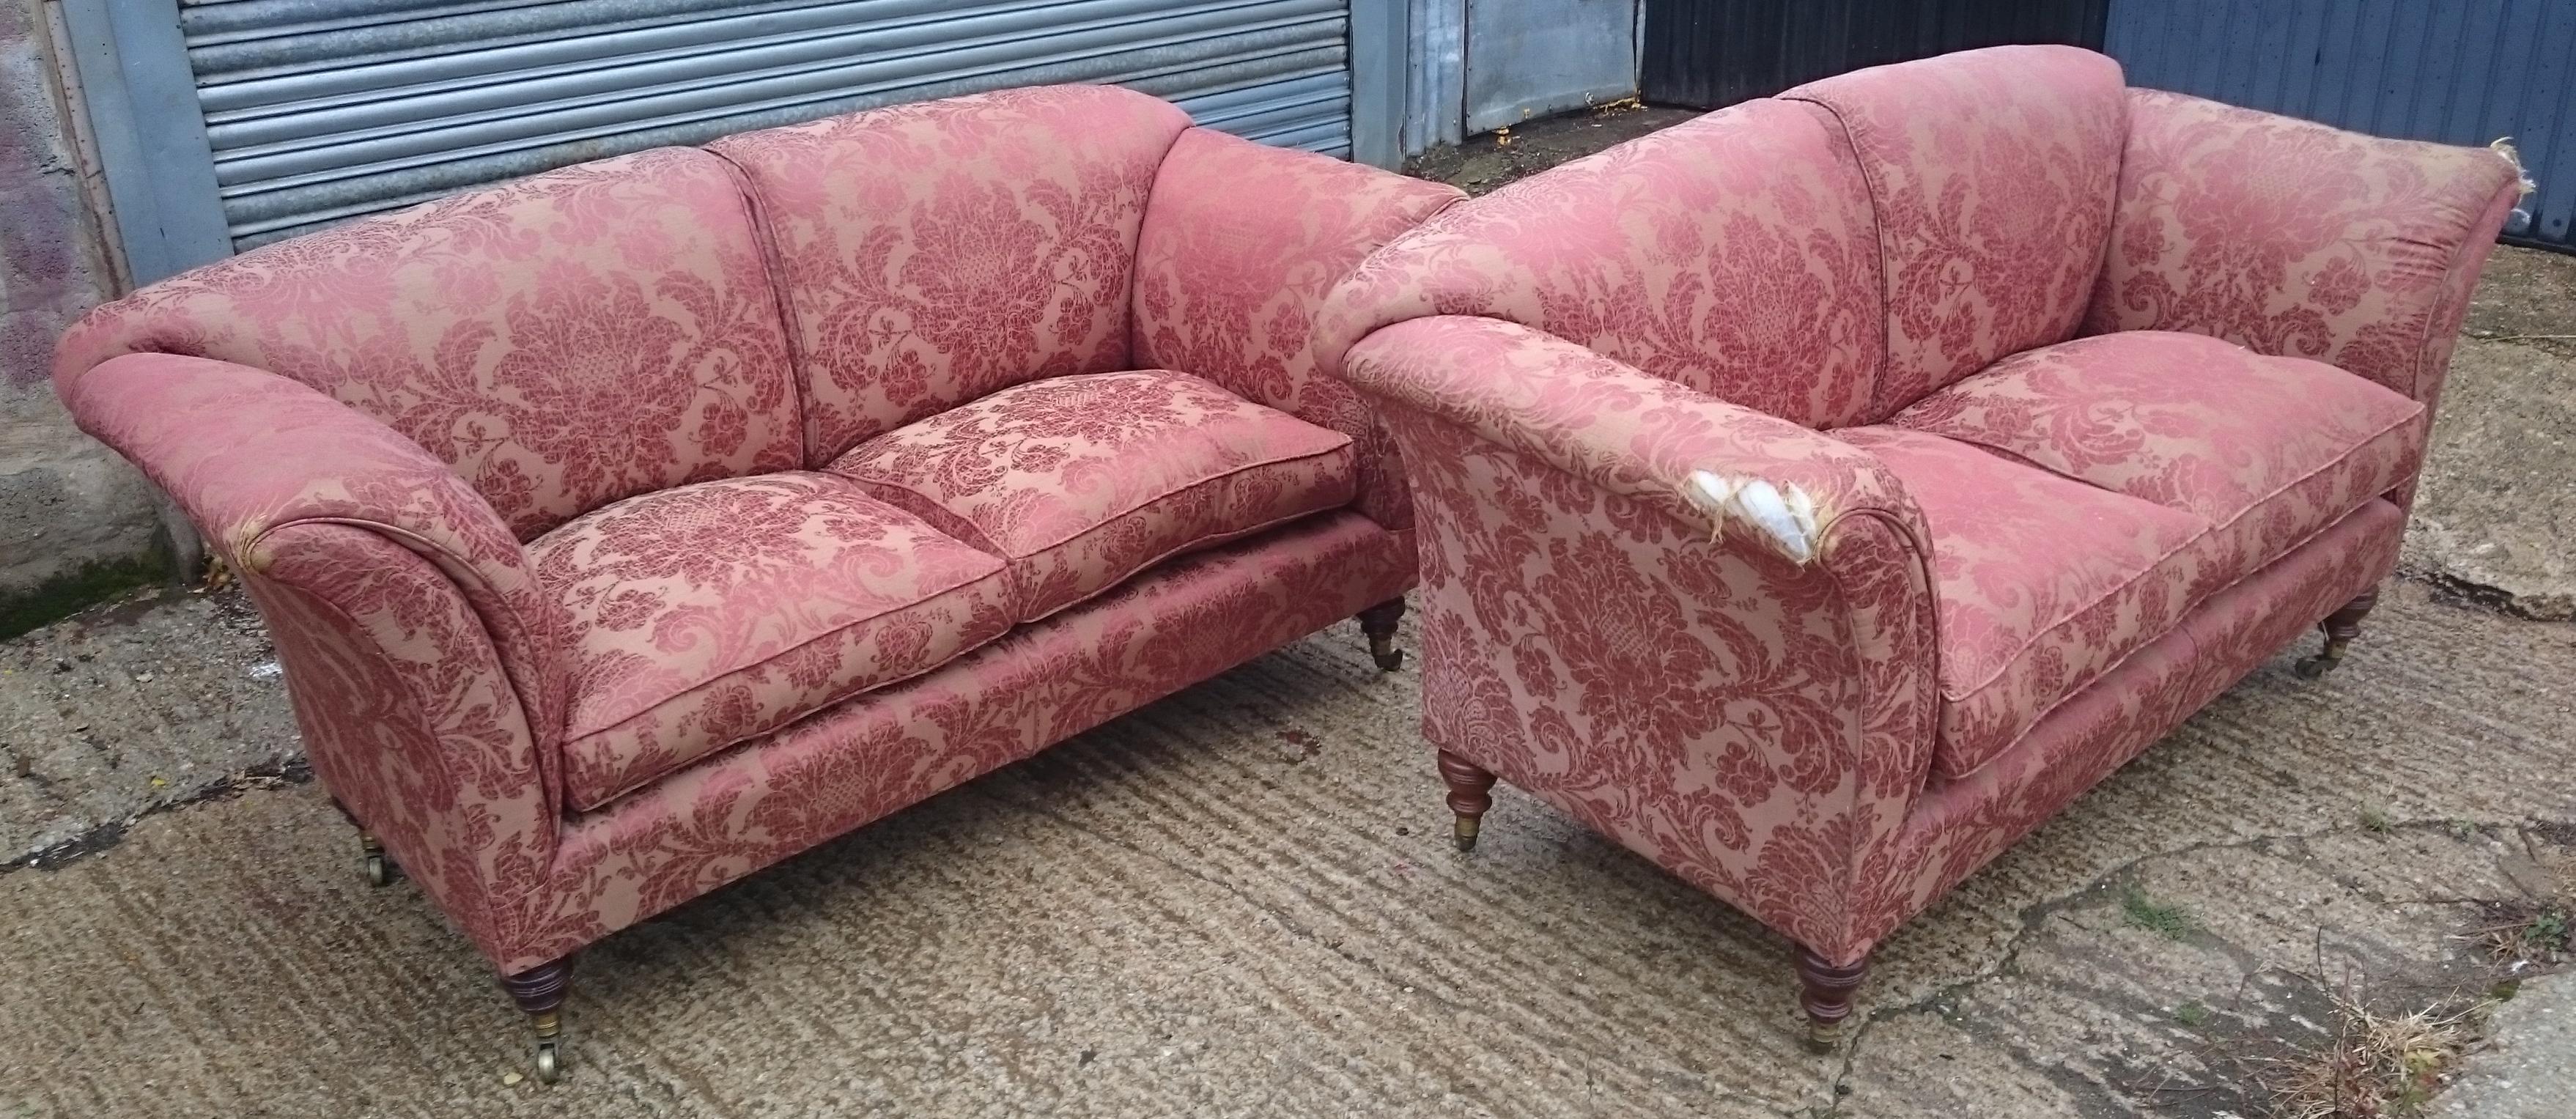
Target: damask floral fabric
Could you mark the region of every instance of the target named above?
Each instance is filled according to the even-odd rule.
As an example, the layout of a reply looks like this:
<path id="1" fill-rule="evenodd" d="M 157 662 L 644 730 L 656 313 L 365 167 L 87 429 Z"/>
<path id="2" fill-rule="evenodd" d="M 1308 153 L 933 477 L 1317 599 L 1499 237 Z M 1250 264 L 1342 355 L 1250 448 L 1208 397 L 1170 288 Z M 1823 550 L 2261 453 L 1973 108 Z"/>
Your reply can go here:
<path id="1" fill-rule="evenodd" d="M 181 506 L 213 551 L 239 573 L 255 575 L 292 558 L 293 536 L 280 531 L 298 524 L 352 525 L 426 560 L 450 581 L 446 591 L 479 618 L 508 681 L 495 686 L 527 705 L 526 720 L 539 742 L 551 744 L 560 724 L 565 678 L 555 650 L 569 623 L 539 584 L 521 546 L 492 506 L 438 459 L 385 425 L 284 376 L 215 360 L 154 353 L 118 356 L 60 385 L 67 406 L 82 428 L 134 462 Z M 415 586 L 350 579 L 336 585 L 404 587 L 405 594 L 423 593 Z M 355 600 L 344 608 L 360 611 L 388 608 Z"/>
<path id="2" fill-rule="evenodd" d="M 2083 339 L 2016 355 L 1920 401 L 1889 422 L 1985 447 L 2100 488 L 2195 514 L 2210 523 L 2209 537 L 2193 549 L 2202 575 L 2189 590 L 2193 601 L 2261 567 L 2375 496 L 2392 492 L 2416 473 L 2426 436 L 2423 405 L 2349 373 L 2314 361 L 2266 357 L 2203 335 L 2134 331 Z"/>
<path id="3" fill-rule="evenodd" d="M 67 334 L 56 354 L 56 381 L 68 391 L 93 365 L 122 352 L 157 352 L 219 358 L 299 380 L 418 443 L 473 485 L 522 540 L 614 499 L 686 482 L 796 467 L 801 446 L 784 328 L 741 189 L 723 161 L 695 149 L 660 149 L 540 175 L 278 243 L 165 280 L 91 312 Z"/>
<path id="4" fill-rule="evenodd" d="M 767 739 L 724 753 L 568 824 L 538 914 L 512 927 L 513 939 L 492 954 L 505 971 L 545 962 L 858 826 L 1002 766 L 1401 593 L 1413 578 L 1411 541 L 1347 510 L 1312 518 L 1251 540 L 1171 561 L 1093 601 L 1012 633 L 930 674 L 822 712 Z"/>
<path id="5" fill-rule="evenodd" d="M 2311 628 L 2316 620 L 2382 580 L 2394 564 L 2406 516 L 2395 505 L 2375 499 L 2272 565 L 2201 604 L 2182 626 L 2142 648 L 2052 713 L 2011 749 L 1964 780 L 1933 784 L 1916 801 L 1900 844 L 1903 854 L 1886 875 L 1874 880 L 1859 931 L 1867 941 L 1879 940 L 1910 915 L 1928 908 L 1947 891 L 2055 814 Z"/>
<path id="6" fill-rule="evenodd" d="M 1486 767 L 1823 953 L 1850 944 L 1852 915 L 1840 906 L 1864 862 L 1885 859 L 1930 755 L 1935 704 L 1932 600 L 1919 515 L 1889 473 L 1867 452 L 1619 364 L 1575 344 L 1495 320 L 1439 316 L 1379 330 L 1350 353 L 1348 376 L 1387 411 L 1418 495 L 1425 737 Z M 1715 527 L 1677 492 L 1695 467 L 1795 482 L 1817 494 L 1822 547 L 1812 564 L 1796 564 L 1740 532 Z"/>
<path id="7" fill-rule="evenodd" d="M 1021 385 L 864 442 L 828 468 L 882 499 L 1007 562 L 1014 620 L 1032 622 L 1092 596 L 1165 559 L 1350 503 L 1355 489 L 1350 437 L 1242 399 L 1198 378 L 1159 369 L 1053 378 Z"/>
<path id="8" fill-rule="evenodd" d="M 648 781 L 840 699 L 929 670 L 1001 635 L 1012 624 L 1010 585 L 999 560 L 937 532 L 912 515 L 869 497 L 858 484 L 829 474 L 793 472 L 691 485 L 628 499 L 575 520 L 529 546 L 537 577 L 571 616 L 571 702 L 563 749 L 570 806 L 593 809 Z"/>
<path id="9" fill-rule="evenodd" d="M 1161 163 L 1139 236 L 1134 300 L 1134 366 L 1186 370 L 1249 400 L 1350 436 L 1357 447 L 1358 509 L 1394 529 L 1410 524 L 1405 489 L 1393 444 L 1345 384 L 1320 374 L 1311 335 L 1325 297 L 1368 253 L 1464 195 L 1451 187 L 1376 171 L 1325 156 L 1270 147 L 1202 128 L 1187 129 Z"/>
<path id="10" fill-rule="evenodd" d="M 2126 125 L 2126 92 L 2119 64 L 2102 55 L 2066 46 L 2006 46 L 1851 72 L 1789 90 L 1781 98 L 1820 105 L 1846 130 L 1873 203 L 1885 281 L 1886 366 L 1876 385 L 1873 420 L 2013 352 L 2070 338 L 2082 321 L 2108 232 Z"/>
<path id="11" fill-rule="evenodd" d="M 809 466 L 828 462 L 862 440 L 1027 380 L 1118 369 L 1129 365 L 1129 299 L 1138 232 L 1158 165 L 1189 119 L 1170 103 L 1112 87 L 1063 86 L 1012 90 L 891 107 L 724 138 L 709 149 L 740 166 L 761 199 L 800 353 Z"/>
<path id="12" fill-rule="evenodd" d="M 1626 365 L 1732 403 L 1809 426 L 1838 426 L 1864 420 L 1887 348 L 1876 245 L 1866 184 L 1839 129 L 1812 106 L 1765 101 L 1738 105 L 1549 171 L 1442 213 L 1374 255 L 1337 291 L 1318 325 L 1315 347 L 1327 373 L 1337 371 L 1348 347 L 1378 327 L 1427 315 L 1476 315 L 1517 322 L 1581 344 Z"/>
<path id="13" fill-rule="evenodd" d="M 2116 220 L 2085 328 L 2087 333 L 2153 329 L 2211 334 L 2265 354 L 2316 358 L 2430 405 L 2437 396 L 2476 277 L 2521 190 L 2515 165 L 2494 151 L 2377 138 L 2172 93 L 2134 89 Z"/>
<path id="14" fill-rule="evenodd" d="M 2196 545 L 2210 531 L 2210 522 L 2190 512 L 2099 489 L 1964 443 L 1898 428 L 1872 427 L 1840 430 L 1834 436 L 1870 451 L 1895 474 L 1918 505 L 1931 534 L 1939 621 L 1940 737 L 1932 772 L 1945 779 L 1964 777 L 2005 750 L 2050 708 L 2180 621 L 2202 576 Z"/>

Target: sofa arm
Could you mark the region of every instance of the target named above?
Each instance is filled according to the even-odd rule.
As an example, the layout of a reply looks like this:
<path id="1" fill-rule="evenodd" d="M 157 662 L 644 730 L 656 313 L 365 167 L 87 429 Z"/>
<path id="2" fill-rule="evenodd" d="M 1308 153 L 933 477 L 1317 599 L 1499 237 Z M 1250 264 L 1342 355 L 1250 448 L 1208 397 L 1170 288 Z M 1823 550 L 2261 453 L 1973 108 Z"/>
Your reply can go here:
<path id="1" fill-rule="evenodd" d="M 1937 694 L 1931 580 L 1923 519 L 1899 483 L 1866 450 L 1651 376 L 1543 332 L 1484 318 L 1430 317 L 1379 329 L 1351 349 L 1343 374 L 1378 405 L 1405 452 L 1418 506 L 1426 738 L 1496 772 L 1837 962 L 1858 957 L 1888 896 L 1902 823 L 1928 775 Z M 1814 499 L 1816 538 L 1804 561 L 1683 494 L 1700 470 L 1797 489 Z"/>
<path id="2" fill-rule="evenodd" d="M 2088 312 L 2086 333 L 2150 329 L 2207 333 L 2267 354 L 2320 359 L 2430 405 L 2436 400 L 2473 286 L 2503 224 L 2525 188 L 2514 159 L 2503 151 L 2384 139 L 2172 93 L 2132 89 L 2130 126 L 2105 267 Z"/>
<path id="3" fill-rule="evenodd" d="M 485 628 L 539 742 L 554 741 L 567 678 L 558 655 L 559 609 L 540 592 L 522 547 L 490 505 L 443 462 L 388 427 L 298 382 L 257 369 L 205 358 L 147 353 L 118 356 L 56 383 L 78 425 L 135 463 L 181 506 L 214 550 L 247 579 L 278 565 L 296 537 L 280 531 L 298 524 L 343 524 L 370 531 L 435 565 Z"/>
<path id="4" fill-rule="evenodd" d="M 1160 165 L 1139 236 L 1132 330 L 1135 364 L 1197 374 L 1249 399 L 1352 436 L 1358 455 L 1360 511 L 1392 529 L 1411 524 L 1392 443 L 1344 384 L 1320 372 L 1309 336 L 1320 306 L 1338 282 L 1375 248 L 1464 196 L 1456 189 L 1310 153 L 1269 147 L 1203 128 L 1185 131 Z"/>

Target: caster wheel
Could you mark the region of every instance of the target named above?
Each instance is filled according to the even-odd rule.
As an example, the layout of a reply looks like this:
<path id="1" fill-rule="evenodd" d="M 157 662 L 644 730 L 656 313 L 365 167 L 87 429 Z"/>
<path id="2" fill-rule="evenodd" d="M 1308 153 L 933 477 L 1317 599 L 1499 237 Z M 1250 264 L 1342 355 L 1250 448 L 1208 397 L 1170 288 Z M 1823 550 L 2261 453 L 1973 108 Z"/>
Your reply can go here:
<path id="1" fill-rule="evenodd" d="M 553 1084 L 559 1081 L 561 1073 L 561 1063 L 557 1042 L 541 1042 L 537 1048 L 535 1056 L 535 1076 L 541 1083 Z"/>
<path id="2" fill-rule="evenodd" d="M 364 857 L 364 874 L 367 881 L 373 887 L 385 887 L 401 875 L 399 869 L 387 856 L 380 854 L 371 854 Z"/>
<path id="3" fill-rule="evenodd" d="M 2321 656 L 2314 656 L 2301 659 L 2294 664 L 2294 672 L 2299 678 L 2312 681 L 2322 678 L 2339 666 L 2339 660 L 2331 659 Z"/>
<path id="4" fill-rule="evenodd" d="M 1453 841 L 1457 850 L 1463 853 L 1471 853 L 1478 843 L 1479 821 L 1468 819 L 1460 819 L 1455 822 L 1453 830 Z"/>
<path id="5" fill-rule="evenodd" d="M 1406 655 L 1402 649 L 1373 653 L 1373 659 L 1382 672 L 1392 673 L 1401 669 L 1405 663 Z"/>

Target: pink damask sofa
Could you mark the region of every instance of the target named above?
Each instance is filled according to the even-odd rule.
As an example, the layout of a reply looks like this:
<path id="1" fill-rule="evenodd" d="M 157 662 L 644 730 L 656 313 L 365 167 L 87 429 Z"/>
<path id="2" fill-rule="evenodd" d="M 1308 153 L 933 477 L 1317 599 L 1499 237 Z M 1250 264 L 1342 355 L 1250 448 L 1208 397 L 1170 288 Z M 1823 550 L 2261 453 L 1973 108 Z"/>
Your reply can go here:
<path id="1" fill-rule="evenodd" d="M 55 380 L 76 419 L 174 495 L 270 622 L 315 773 L 365 832 L 376 877 L 388 852 L 496 965 L 539 1029 L 539 1073 L 551 1076 L 571 954 L 610 933 L 1358 612 L 1382 668 L 1415 566 L 1407 500 L 1384 437 L 1347 387 L 1317 374 L 1308 339 L 1320 300 L 1368 251 L 1460 197 L 1453 189 L 1197 129 L 1171 104 L 1113 88 L 1061 86 L 910 105 L 591 163 L 285 242 L 160 283 L 96 310 L 61 342 Z"/>
<path id="2" fill-rule="evenodd" d="M 1754 916 L 1799 944 L 1806 1013 L 1827 1040 L 1846 1016 L 1873 945 L 2322 618 L 2329 642 L 2303 675 L 2333 667 L 2393 563 L 2454 338 L 2478 272 L 2521 188 L 2514 164 L 2498 152 L 2388 141 L 2124 84 L 2114 61 L 2073 48 L 2013 46 L 1852 73 L 1715 113 L 1451 209 L 1376 253 L 1336 294 L 1318 331 L 1327 366 L 1377 403 L 1404 456 L 1420 544 L 1424 719 L 1467 848 L 1499 775 Z"/>

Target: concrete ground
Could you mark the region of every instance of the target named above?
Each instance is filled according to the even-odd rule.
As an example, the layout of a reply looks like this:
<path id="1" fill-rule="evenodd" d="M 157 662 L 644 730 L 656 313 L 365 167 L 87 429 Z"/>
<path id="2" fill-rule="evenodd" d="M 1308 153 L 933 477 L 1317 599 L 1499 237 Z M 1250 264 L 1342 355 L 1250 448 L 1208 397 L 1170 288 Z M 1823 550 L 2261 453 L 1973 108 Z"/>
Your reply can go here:
<path id="1" fill-rule="evenodd" d="M 190 1115 L 1346 1115 L 2267 1116 L 2276 1085 L 2339 1034 L 2338 996 L 2389 1016 L 2498 998 L 2462 1064 L 2427 1070 L 2436 1114 L 2502 1119 L 2576 1114 L 2576 978 L 2552 963 L 2500 963 L 2481 942 L 2508 917 L 2532 912 L 2576 868 L 2576 630 L 2546 596 L 2563 592 L 2576 459 L 2565 388 L 2576 321 L 2576 259 L 2500 251 L 2463 340 L 2418 519 L 2407 566 L 2341 672 L 2313 684 L 2291 676 L 2289 650 L 1901 931 L 1882 949 L 1845 1047 L 1819 1057 L 1799 1044 L 1787 944 L 1751 921 L 1507 789 L 1474 856 L 1455 854 L 1417 720 L 1417 676 L 1376 674 L 1347 627 L 1306 641 L 606 941 L 583 957 L 570 1006 L 573 1073 L 551 1090 L 528 1081 L 519 1023 L 477 957 L 411 886 L 361 883 L 350 834 L 304 771 L 265 637 L 236 592 L 171 592 L 92 612 L 0 645 L 0 1117 Z M 1429 170 L 1486 187 L 1652 119 L 1631 113 L 1524 127 L 1511 149 L 1435 153 Z"/>

